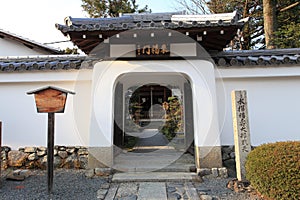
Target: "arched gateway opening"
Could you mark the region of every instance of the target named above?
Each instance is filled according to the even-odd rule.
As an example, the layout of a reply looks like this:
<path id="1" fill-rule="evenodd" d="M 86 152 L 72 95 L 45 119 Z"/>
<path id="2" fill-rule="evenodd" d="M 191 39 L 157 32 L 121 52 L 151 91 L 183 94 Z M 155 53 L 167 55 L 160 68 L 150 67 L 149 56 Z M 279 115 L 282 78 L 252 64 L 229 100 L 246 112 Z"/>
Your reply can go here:
<path id="1" fill-rule="evenodd" d="M 131 120 L 138 126 L 141 128 L 150 128 L 149 125 L 152 124 L 151 128 L 160 129 L 161 125 L 164 121 L 166 109 L 164 106 L 172 95 L 172 92 L 170 88 L 156 84 L 147 84 L 149 85 L 144 85 L 138 88 L 134 91 L 130 97 L 129 102 L 129 112 Z"/>
<path id="2" fill-rule="evenodd" d="M 114 106 L 114 168 L 118 170 L 127 171 L 149 171 L 158 170 L 169 167 L 170 169 L 188 171 L 191 167 L 195 165 L 194 156 L 191 148 L 194 140 L 192 101 L 192 95 L 190 83 L 184 75 L 178 74 L 155 74 L 132 73 L 123 75 L 118 79 L 115 87 Z"/>

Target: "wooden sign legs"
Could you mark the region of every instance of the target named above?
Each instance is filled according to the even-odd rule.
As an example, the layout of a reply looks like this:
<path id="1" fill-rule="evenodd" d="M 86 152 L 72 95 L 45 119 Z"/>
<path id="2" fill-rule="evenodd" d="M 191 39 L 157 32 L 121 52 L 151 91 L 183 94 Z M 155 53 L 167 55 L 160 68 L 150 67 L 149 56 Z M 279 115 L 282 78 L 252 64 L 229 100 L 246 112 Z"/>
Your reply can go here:
<path id="1" fill-rule="evenodd" d="M 54 129 L 55 113 L 48 113 L 48 138 L 47 155 L 47 168 L 48 178 L 47 176 L 48 184 L 48 193 L 51 194 L 52 194 L 53 188 L 53 170 L 54 152 Z"/>

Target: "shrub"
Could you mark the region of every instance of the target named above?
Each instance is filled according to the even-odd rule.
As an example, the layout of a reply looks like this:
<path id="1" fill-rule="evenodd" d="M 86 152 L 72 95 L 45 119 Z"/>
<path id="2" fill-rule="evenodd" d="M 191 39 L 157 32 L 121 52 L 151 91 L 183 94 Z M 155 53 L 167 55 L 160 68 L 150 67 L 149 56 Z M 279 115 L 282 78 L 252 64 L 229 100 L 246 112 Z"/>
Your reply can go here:
<path id="1" fill-rule="evenodd" d="M 182 110 L 183 110 L 181 101 L 175 96 L 173 96 L 168 98 L 168 102 L 164 102 L 163 104 L 164 110 L 165 108 L 166 113 L 164 117 L 166 121 L 165 122 L 164 126 L 162 127 L 161 131 L 166 137 L 169 141 L 173 139 L 176 135 L 176 132 L 180 132 L 183 131 L 183 125 Z"/>
<path id="2" fill-rule="evenodd" d="M 300 140 L 295 142 L 280 142 L 269 144 L 265 144 L 260 146 L 256 148 L 248 155 L 245 167 L 246 169 L 246 178 L 250 181 L 252 186 L 258 190 L 261 194 L 269 198 L 276 199 L 300 199 Z"/>

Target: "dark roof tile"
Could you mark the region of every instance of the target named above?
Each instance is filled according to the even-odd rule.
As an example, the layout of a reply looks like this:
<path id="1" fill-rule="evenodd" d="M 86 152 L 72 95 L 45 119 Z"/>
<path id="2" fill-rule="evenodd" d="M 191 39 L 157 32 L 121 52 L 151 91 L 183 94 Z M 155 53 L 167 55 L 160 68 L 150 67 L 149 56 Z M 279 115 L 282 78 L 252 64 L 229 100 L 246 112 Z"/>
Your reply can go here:
<path id="1" fill-rule="evenodd" d="M 223 67 L 238 66 L 253 65 L 260 66 L 271 65 L 269 66 L 284 65 L 299 64 L 300 62 L 300 48 L 295 48 L 293 49 L 285 49 L 263 50 L 258 50 L 236 51 L 228 51 L 220 52 L 216 54 L 212 55 L 213 58 L 219 67 Z"/>
<path id="2" fill-rule="evenodd" d="M 217 54 L 211 54 L 211 55 L 216 64 L 218 68 L 227 68 L 234 67 L 236 68 L 244 66 L 249 67 L 249 66 L 258 67 L 271 66 L 269 67 L 284 66 L 291 66 L 295 65 L 299 66 L 300 62 L 300 48 L 295 49 L 266 50 L 235 51 L 215 53 Z M 91 57 L 76 55 L 69 55 L 67 56 L 46 56 L 24 57 L 0 57 L 0 73 L 7 72 L 39 71 L 64 70 L 68 70 L 91 69 L 95 63 L 100 61 Z"/>
<path id="3" fill-rule="evenodd" d="M 40 57 L 42 56 L 28 57 L 12 57 L 0 58 L 0 72 L 6 72 L 27 71 L 49 70 L 64 70 L 75 69 L 77 70 L 85 67 L 80 65 L 83 63 L 86 58 L 86 56 L 76 56 L 70 55 L 72 56 L 46 56 Z"/>

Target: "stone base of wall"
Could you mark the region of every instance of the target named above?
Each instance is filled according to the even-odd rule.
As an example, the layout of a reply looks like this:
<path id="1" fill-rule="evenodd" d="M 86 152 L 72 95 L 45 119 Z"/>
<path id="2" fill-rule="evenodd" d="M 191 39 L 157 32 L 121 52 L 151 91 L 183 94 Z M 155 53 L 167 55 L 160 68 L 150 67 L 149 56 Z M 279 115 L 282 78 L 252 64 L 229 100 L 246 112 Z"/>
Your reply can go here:
<path id="1" fill-rule="evenodd" d="M 19 148 L 19 150 L 12 150 L 8 147 L 2 147 L 1 154 L 1 168 L 4 169 L 11 167 L 13 168 L 28 169 L 47 169 L 47 151 L 46 147 L 29 147 Z M 88 165 L 88 151 L 86 147 L 76 146 L 77 147 L 55 146 L 54 151 L 54 168 L 61 168 L 72 169 L 70 168 L 79 169 L 86 169 Z"/>
<path id="2" fill-rule="evenodd" d="M 4 169 L 11 167 L 17 169 L 46 169 L 47 165 L 47 149 L 44 147 L 29 147 L 19 148 L 19 150 L 13 150 L 9 147 L 2 147 L 0 157 L 2 161 L 1 164 L 1 168 Z M 99 167 L 107 168 L 111 166 L 111 163 L 106 163 L 102 166 L 97 165 L 97 167 L 95 162 L 88 163 L 92 160 L 93 155 L 89 157 L 89 149 L 87 147 L 77 146 L 69 147 L 71 146 L 55 146 L 54 155 L 54 168 L 64 168 L 68 169 L 72 168 L 79 169 L 86 169 L 88 168 L 93 169 Z M 235 154 L 234 145 L 230 146 L 221 146 L 222 158 L 222 163 L 223 167 L 227 168 L 228 174 L 231 177 L 236 177 L 236 173 Z M 214 167 L 208 166 L 204 166 L 200 164 L 201 169 L 209 168 L 210 170 Z M 112 152 L 109 148 L 109 154 L 108 150 L 102 153 L 110 156 Z M 219 156 L 216 157 L 219 163 Z M 216 176 L 215 172 L 212 176 Z M 216 167 L 221 169 L 221 166 Z M 92 166 L 94 163 L 95 166 Z M 208 173 L 206 169 L 206 173 Z M 213 174 L 212 172 L 209 174 Z"/>
<path id="3" fill-rule="evenodd" d="M 229 146 L 222 146 L 221 150 L 222 152 L 222 162 L 223 166 L 227 168 L 229 177 L 236 177 L 236 169 L 235 152 L 235 146 L 233 145 Z M 256 147 L 252 146 L 251 148 L 252 150 Z"/>
<path id="4" fill-rule="evenodd" d="M 221 147 L 219 146 L 215 146 L 211 147 L 207 146 L 205 147 L 195 147 L 195 156 L 199 158 L 196 158 L 196 164 L 197 168 L 221 168 L 222 166 L 222 162 Z"/>
<path id="5" fill-rule="evenodd" d="M 222 146 L 222 160 L 223 166 L 227 168 L 229 177 L 236 177 L 236 170 L 235 153 L 235 148 L 232 144 L 232 146 Z"/>
<path id="6" fill-rule="evenodd" d="M 197 172 L 200 177 L 202 177 L 205 181 L 205 179 L 220 178 L 227 178 L 228 176 L 228 172 L 226 168 L 225 167 L 223 168 L 210 168 L 212 169 L 207 168 L 203 168 L 198 170 Z"/>

